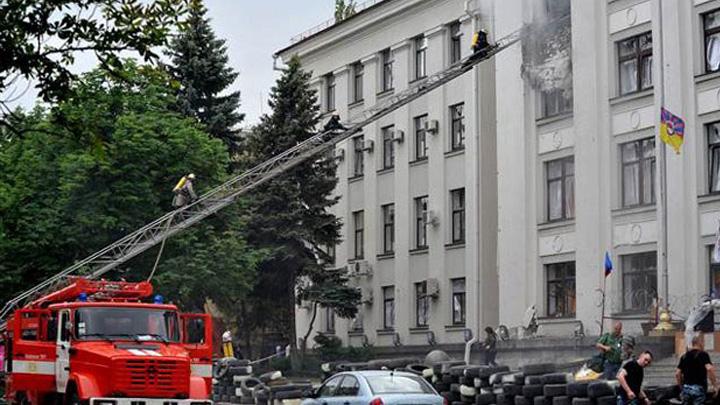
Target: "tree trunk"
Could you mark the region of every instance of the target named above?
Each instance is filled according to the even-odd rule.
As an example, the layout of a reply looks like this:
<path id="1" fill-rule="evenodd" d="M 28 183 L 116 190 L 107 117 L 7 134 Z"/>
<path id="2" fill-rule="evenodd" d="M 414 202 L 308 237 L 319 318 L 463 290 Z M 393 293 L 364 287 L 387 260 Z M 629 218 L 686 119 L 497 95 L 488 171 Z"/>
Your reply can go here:
<path id="1" fill-rule="evenodd" d="M 308 345 L 307 341 L 309 337 L 312 332 L 315 320 L 316 320 L 318 303 L 317 302 L 313 302 L 313 314 L 307 331 L 303 338 L 303 342 L 301 350 L 303 359 Z"/>

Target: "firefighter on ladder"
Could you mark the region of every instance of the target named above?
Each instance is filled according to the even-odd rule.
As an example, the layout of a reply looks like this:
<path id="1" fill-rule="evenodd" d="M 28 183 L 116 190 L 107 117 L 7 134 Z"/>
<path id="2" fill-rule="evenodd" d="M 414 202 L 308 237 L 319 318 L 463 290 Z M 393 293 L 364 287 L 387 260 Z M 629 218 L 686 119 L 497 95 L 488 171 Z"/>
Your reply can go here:
<path id="1" fill-rule="evenodd" d="M 174 208 L 180 208 L 191 203 L 197 199 L 197 196 L 194 190 L 193 183 L 195 179 L 195 175 L 192 173 L 189 174 L 181 178 L 173 189 L 173 192 L 175 195 L 172 203 Z"/>
<path id="2" fill-rule="evenodd" d="M 478 59 L 481 59 L 487 56 L 488 53 L 494 46 L 489 43 L 487 31 L 484 28 L 473 34 L 471 46 L 473 53 L 465 62 L 465 66 L 468 64 L 473 62 Z"/>

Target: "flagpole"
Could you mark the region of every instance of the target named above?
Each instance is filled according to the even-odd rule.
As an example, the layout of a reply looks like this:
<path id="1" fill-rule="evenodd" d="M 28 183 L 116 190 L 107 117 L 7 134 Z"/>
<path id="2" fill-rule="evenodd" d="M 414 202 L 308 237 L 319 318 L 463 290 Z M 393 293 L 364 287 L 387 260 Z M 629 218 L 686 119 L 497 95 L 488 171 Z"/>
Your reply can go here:
<path id="1" fill-rule="evenodd" d="M 602 300 L 600 330 L 600 336 L 604 335 L 603 334 L 604 328 L 605 313 L 606 293 L 606 287 L 607 275 L 605 271 L 603 273 L 603 281 L 602 296 Z"/>
<path id="2" fill-rule="evenodd" d="M 667 311 L 669 308 L 669 282 L 667 252 L 667 199 L 666 186 L 667 182 L 666 155 L 666 147 L 665 143 L 656 136 L 656 142 L 658 153 L 657 160 L 659 168 L 656 183 L 656 202 L 659 219 L 658 224 L 659 236 L 657 244 L 659 260 L 658 267 L 658 272 L 662 275 L 661 287 L 663 303 Z M 663 25 L 662 0 L 658 0 L 658 8 L 659 24 L 657 24 L 659 34 L 659 74 L 660 80 L 659 84 L 660 108 L 665 107 L 664 43 L 662 27 Z M 660 125 L 657 125 L 656 130 L 660 130 Z"/>

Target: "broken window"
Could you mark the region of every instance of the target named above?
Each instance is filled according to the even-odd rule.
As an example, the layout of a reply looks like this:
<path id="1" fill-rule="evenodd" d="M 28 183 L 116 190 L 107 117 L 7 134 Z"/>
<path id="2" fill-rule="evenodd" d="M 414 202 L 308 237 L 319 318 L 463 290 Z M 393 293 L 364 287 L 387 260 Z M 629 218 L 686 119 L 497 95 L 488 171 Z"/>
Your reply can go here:
<path id="1" fill-rule="evenodd" d="M 427 148 L 426 136 L 427 130 L 426 132 L 427 120 L 427 115 L 423 115 L 418 117 L 414 118 L 415 128 L 415 160 L 421 160 L 427 158 L 428 146 Z"/>
<path id="2" fill-rule="evenodd" d="M 720 10 L 715 10 L 703 15 L 705 52 L 706 70 L 708 72 L 714 72 L 720 70 Z"/>
<path id="3" fill-rule="evenodd" d="M 354 259 L 362 259 L 364 256 L 364 211 L 357 211 L 353 213 L 354 233 Z"/>
<path id="4" fill-rule="evenodd" d="M 464 149 L 465 134 L 464 103 L 461 103 L 450 107 L 451 125 L 451 150 L 455 151 L 456 150 Z"/>
<path id="5" fill-rule="evenodd" d="M 621 95 L 638 92 L 652 87 L 653 83 L 652 74 L 652 62 L 653 58 L 652 49 L 652 34 L 649 32 L 619 42 L 617 43 L 619 74 L 619 82 Z"/>
<path id="6" fill-rule="evenodd" d="M 381 52 L 383 68 L 382 75 L 382 90 L 387 91 L 393 89 L 393 59 L 391 49 L 386 49 Z"/>
<path id="7" fill-rule="evenodd" d="M 623 311 L 628 312 L 644 312 L 649 310 L 657 296 L 657 252 L 649 252 L 622 256 L 622 293 Z"/>
<path id="8" fill-rule="evenodd" d="M 461 42 L 462 34 L 461 27 L 459 22 L 455 22 L 449 26 L 450 36 L 450 63 L 453 64 L 461 60 L 461 49 L 462 51 Z"/>
<path id="9" fill-rule="evenodd" d="M 364 172 L 364 157 L 363 153 L 364 141 L 364 136 L 360 136 L 353 139 L 354 163 L 353 177 L 357 177 L 362 176 Z"/>
<path id="10" fill-rule="evenodd" d="M 546 265 L 547 282 L 546 286 L 547 290 L 547 317 L 571 317 L 575 315 L 576 309 L 575 282 L 575 262 L 566 262 L 564 263 L 557 263 Z"/>
<path id="11" fill-rule="evenodd" d="M 383 226 L 383 254 L 390 254 L 394 252 L 394 214 L 395 216 L 394 208 L 394 204 L 387 204 L 382 206 Z"/>
<path id="12" fill-rule="evenodd" d="M 383 294 L 383 325 L 384 329 L 394 329 L 395 312 L 394 299 L 394 286 L 390 285 L 382 288 Z"/>
<path id="13" fill-rule="evenodd" d="M 452 243 L 463 243 L 465 240 L 465 188 L 454 190 L 451 191 L 451 200 L 452 232 L 451 239 Z"/>
<path id="14" fill-rule="evenodd" d="M 361 62 L 358 62 L 353 65 L 353 73 L 354 77 L 353 84 L 353 102 L 359 102 L 363 100 L 363 83 L 364 67 Z"/>
<path id="15" fill-rule="evenodd" d="M 421 36 L 415 39 L 415 79 L 420 79 L 426 77 L 427 74 L 426 65 L 427 38 L 423 36 Z"/>
<path id="16" fill-rule="evenodd" d="M 326 111 L 330 112 L 335 110 L 335 79 L 333 74 L 328 74 L 325 81 L 326 87 Z"/>
<path id="17" fill-rule="evenodd" d="M 426 230 L 428 210 L 428 197 L 426 196 L 415 198 L 415 216 L 416 238 L 416 242 L 415 247 L 418 249 L 422 249 L 427 248 L 427 230 Z"/>
<path id="18" fill-rule="evenodd" d="M 555 88 L 551 88 L 540 92 L 541 98 L 541 118 L 546 118 L 572 112 L 573 104 L 572 91 L 568 96 L 563 89 Z"/>
<path id="19" fill-rule="evenodd" d="M 393 140 L 394 132 L 394 126 L 389 126 L 381 129 L 383 140 L 383 169 L 388 169 L 394 167 L 394 144 Z"/>
<path id="20" fill-rule="evenodd" d="M 453 325 L 464 325 L 466 318 L 466 293 L 465 289 L 466 285 L 465 278 L 458 278 L 456 279 L 451 279 L 452 297 L 452 321 Z"/>

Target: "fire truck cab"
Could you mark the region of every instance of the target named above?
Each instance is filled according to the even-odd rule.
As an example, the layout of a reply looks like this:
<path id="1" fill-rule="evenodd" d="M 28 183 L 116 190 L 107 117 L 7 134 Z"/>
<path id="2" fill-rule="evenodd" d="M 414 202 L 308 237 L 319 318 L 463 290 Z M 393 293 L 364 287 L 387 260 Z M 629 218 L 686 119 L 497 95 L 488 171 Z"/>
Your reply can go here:
<path id="1" fill-rule="evenodd" d="M 11 404 L 164 405 L 209 405 L 212 392 L 212 328 L 210 316 L 203 314 L 181 314 L 175 305 L 163 304 L 157 295 L 153 302 L 142 302 L 152 295 L 152 286 L 148 283 L 93 281 L 77 278 L 67 287 L 35 301 L 27 307 L 16 311 L 8 320 L 4 337 L 5 357 L 3 367 L 6 377 L 5 398 Z"/>

